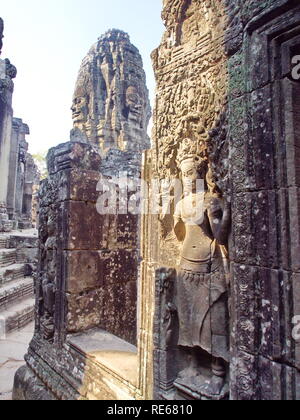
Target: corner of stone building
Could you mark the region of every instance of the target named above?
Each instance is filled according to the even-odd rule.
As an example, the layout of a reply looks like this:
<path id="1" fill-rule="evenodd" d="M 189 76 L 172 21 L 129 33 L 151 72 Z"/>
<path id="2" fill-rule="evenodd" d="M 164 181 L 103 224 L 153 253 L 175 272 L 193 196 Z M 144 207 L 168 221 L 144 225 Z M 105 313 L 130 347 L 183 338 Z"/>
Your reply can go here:
<path id="1" fill-rule="evenodd" d="M 38 378 L 31 370 L 28 366 L 24 365 L 16 371 L 14 382 L 12 400 L 15 401 L 46 401 L 57 400 L 54 396 L 47 388 Z"/>

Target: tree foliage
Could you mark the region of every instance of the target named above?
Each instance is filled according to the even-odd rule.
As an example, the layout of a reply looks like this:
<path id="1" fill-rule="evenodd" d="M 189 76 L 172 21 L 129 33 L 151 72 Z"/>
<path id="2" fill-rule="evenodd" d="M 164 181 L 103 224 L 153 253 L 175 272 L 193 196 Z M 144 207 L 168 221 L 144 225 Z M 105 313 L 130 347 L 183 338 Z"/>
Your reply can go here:
<path id="1" fill-rule="evenodd" d="M 47 178 L 48 174 L 46 158 L 47 154 L 46 150 L 42 152 L 39 152 L 35 154 L 33 154 L 33 158 L 39 170 L 41 175 L 41 179 L 43 179 Z"/>

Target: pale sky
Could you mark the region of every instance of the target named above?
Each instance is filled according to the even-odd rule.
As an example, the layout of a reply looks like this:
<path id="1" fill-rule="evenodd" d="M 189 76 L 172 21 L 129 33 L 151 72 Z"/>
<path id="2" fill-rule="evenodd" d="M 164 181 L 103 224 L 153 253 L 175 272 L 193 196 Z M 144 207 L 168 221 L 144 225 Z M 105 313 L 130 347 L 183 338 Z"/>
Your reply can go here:
<path id="1" fill-rule="evenodd" d="M 147 84 L 150 91 L 150 99 L 153 104 L 155 84 L 150 55 L 152 51 L 159 45 L 164 29 L 161 19 L 162 0 L 3 0 L 0 9 L 0 15 L 4 20 L 4 43 L 1 58 L 9 58 L 18 69 L 13 100 L 14 116 L 21 119 L 29 125 L 31 134 L 27 138 L 32 153 L 45 151 L 49 148 L 69 140 L 69 133 L 72 127 L 71 112 L 72 95 L 81 61 L 97 38 L 111 28 L 121 29 L 129 33 L 132 43 L 139 49 L 144 61 L 144 65 L 147 76 Z"/>

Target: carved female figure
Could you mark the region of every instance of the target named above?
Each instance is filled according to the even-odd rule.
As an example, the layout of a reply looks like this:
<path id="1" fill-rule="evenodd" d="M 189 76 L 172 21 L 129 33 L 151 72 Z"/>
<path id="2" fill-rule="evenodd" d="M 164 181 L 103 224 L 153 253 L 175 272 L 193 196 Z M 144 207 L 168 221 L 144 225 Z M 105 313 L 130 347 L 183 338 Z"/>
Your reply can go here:
<path id="1" fill-rule="evenodd" d="M 178 156 L 178 163 L 181 169 L 184 189 L 184 198 L 177 204 L 174 219 L 174 227 L 177 238 L 183 243 L 177 286 L 177 303 L 179 322 L 179 346 L 189 353 L 190 366 L 180 373 L 180 379 L 187 380 L 197 386 L 198 390 L 208 395 L 220 395 L 225 384 L 226 368 L 229 347 L 228 320 L 227 276 L 225 261 L 225 247 L 227 242 L 230 225 L 230 205 L 216 192 L 206 158 L 193 153 L 194 144 L 190 139 L 185 139 Z M 201 373 L 201 354 L 200 349 L 211 357 L 212 376 L 209 382 Z M 196 183 L 202 178 L 202 191 L 196 191 Z"/>

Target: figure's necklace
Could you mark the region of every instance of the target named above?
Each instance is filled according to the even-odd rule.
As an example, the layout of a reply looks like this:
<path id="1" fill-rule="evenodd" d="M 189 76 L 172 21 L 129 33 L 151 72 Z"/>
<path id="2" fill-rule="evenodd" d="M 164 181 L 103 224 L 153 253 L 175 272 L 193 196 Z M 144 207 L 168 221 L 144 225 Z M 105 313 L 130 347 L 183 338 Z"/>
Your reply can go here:
<path id="1" fill-rule="evenodd" d="M 196 207 L 197 205 L 197 201 L 201 200 L 200 199 L 199 195 L 200 196 L 202 196 L 203 198 L 204 193 L 194 193 L 190 194 L 190 195 L 192 199 L 191 204 L 192 202 L 192 207 Z"/>

